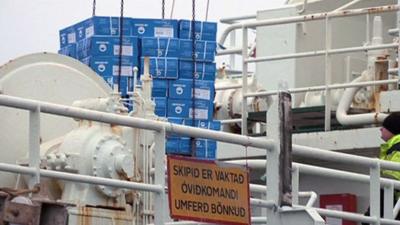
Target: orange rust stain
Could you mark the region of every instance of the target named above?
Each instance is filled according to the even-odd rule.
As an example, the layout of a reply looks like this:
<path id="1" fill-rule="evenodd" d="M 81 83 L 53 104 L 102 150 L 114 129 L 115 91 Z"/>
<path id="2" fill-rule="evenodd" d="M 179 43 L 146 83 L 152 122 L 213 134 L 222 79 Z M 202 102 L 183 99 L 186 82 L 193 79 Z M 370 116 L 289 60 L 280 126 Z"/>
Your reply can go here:
<path id="1" fill-rule="evenodd" d="M 117 135 L 121 136 L 122 134 L 122 127 L 117 125 L 111 125 L 111 132 Z"/>
<path id="2" fill-rule="evenodd" d="M 79 211 L 81 213 L 79 213 L 80 218 L 79 223 L 80 221 L 79 225 L 91 225 L 92 223 L 91 216 L 92 218 L 92 212 L 91 208 L 87 207 L 81 207 Z"/>

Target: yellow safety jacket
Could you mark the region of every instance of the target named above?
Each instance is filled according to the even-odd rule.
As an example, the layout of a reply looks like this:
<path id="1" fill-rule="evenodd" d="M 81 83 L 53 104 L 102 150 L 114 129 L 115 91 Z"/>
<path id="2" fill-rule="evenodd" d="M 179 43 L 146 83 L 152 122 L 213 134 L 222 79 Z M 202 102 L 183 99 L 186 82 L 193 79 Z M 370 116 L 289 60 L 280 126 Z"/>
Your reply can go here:
<path id="1" fill-rule="evenodd" d="M 385 143 L 380 146 L 380 154 L 379 158 L 382 160 L 386 160 L 387 161 L 400 163 L 400 134 L 394 136 Z M 398 180 L 400 180 L 400 171 L 386 170 L 382 170 L 382 176 L 392 178 Z"/>

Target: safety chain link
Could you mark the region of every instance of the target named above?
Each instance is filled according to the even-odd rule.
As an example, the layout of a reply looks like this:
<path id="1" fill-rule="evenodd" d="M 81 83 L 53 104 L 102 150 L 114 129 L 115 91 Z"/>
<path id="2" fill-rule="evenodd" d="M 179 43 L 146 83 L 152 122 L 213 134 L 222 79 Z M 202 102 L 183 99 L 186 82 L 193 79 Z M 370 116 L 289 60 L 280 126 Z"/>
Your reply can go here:
<path id="1" fill-rule="evenodd" d="M 162 0 L 162 19 L 165 19 L 165 0 Z"/>
<path id="2" fill-rule="evenodd" d="M 96 14 L 96 0 L 93 0 L 92 7 L 92 16 L 94 17 Z"/>
<path id="3" fill-rule="evenodd" d="M 195 125 L 195 118 L 196 120 L 195 113 L 195 86 L 196 82 L 195 82 L 197 70 L 196 72 L 196 41 L 195 22 L 196 16 L 195 11 L 196 7 L 195 0 L 192 0 L 192 13 L 191 30 L 192 50 L 193 71 L 192 78 L 192 94 L 193 98 L 192 103 L 192 123 L 194 127 Z M 196 155 L 196 147 L 195 138 L 191 137 L 191 148 L 192 156 L 195 157 Z"/>
<path id="4" fill-rule="evenodd" d="M 124 25 L 123 27 L 124 15 L 124 0 L 121 0 L 120 7 L 120 15 L 119 34 L 119 59 L 118 78 L 117 77 L 118 84 L 118 91 L 120 94 L 121 90 L 121 82 L 122 64 L 122 60 L 123 38 L 123 31 Z"/>

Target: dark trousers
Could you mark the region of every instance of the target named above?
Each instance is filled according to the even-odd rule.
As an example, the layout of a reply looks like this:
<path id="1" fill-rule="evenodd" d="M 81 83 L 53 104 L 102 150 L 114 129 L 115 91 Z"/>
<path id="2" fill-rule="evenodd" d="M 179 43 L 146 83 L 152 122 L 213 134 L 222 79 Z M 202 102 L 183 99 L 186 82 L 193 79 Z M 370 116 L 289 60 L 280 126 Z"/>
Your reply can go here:
<path id="1" fill-rule="evenodd" d="M 380 197 L 381 195 L 380 202 L 380 216 L 383 217 L 384 209 L 384 192 L 382 188 L 380 191 Z M 364 215 L 366 216 L 370 216 L 370 207 L 368 207 L 368 208 Z M 397 201 L 396 198 L 396 192 L 394 195 L 393 207 L 395 205 Z M 396 216 L 395 220 L 400 220 L 400 213 Z M 362 225 L 369 225 L 369 223 L 362 223 Z"/>

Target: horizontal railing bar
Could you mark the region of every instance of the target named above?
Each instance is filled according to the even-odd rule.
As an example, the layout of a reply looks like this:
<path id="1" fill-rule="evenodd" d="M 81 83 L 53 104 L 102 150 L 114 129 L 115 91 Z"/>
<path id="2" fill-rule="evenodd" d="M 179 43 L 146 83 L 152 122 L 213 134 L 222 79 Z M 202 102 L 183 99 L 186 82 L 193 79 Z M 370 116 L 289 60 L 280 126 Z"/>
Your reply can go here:
<path id="1" fill-rule="evenodd" d="M 357 182 L 370 183 L 370 175 L 359 174 L 351 172 L 346 171 L 342 171 L 334 169 L 326 168 L 298 163 L 293 162 L 292 165 L 294 167 L 298 167 L 300 172 L 307 174 L 320 176 L 350 180 Z M 247 165 L 251 168 L 264 169 L 266 166 L 266 160 L 254 159 L 249 160 L 232 160 L 226 162 L 233 163 L 243 165 Z M 380 178 L 381 186 L 389 186 L 392 184 L 398 190 L 400 190 L 400 181 L 395 180 L 386 178 Z M 253 187 L 255 191 L 263 190 L 262 187 L 254 186 Z"/>
<path id="2" fill-rule="evenodd" d="M 294 88 L 290 88 L 286 91 L 292 94 L 305 92 L 312 91 L 320 91 L 328 89 L 337 89 L 355 87 L 371 86 L 395 83 L 399 83 L 399 79 L 392 79 L 388 80 L 381 80 L 371 81 L 352 83 L 338 84 L 324 85 L 308 87 Z M 253 92 L 245 95 L 246 97 L 267 96 L 274 95 L 278 94 L 279 91 L 275 90 L 273 91 Z"/>
<path id="3" fill-rule="evenodd" d="M 229 49 L 217 50 L 216 56 L 217 55 L 219 56 L 226 55 L 236 54 L 241 55 L 242 53 L 242 48 L 233 48 Z"/>
<path id="4" fill-rule="evenodd" d="M 257 199 L 255 198 L 250 198 L 250 204 L 253 206 L 265 208 L 272 208 L 276 207 L 276 205 L 274 201 L 270 200 Z"/>
<path id="5" fill-rule="evenodd" d="M 256 18 L 256 14 L 252 14 L 250 15 L 246 15 L 234 17 L 223 18 L 221 19 L 220 20 L 221 23 L 231 24 L 234 23 L 239 20 L 243 20 L 254 19 Z"/>
<path id="6" fill-rule="evenodd" d="M 243 86 L 240 84 L 235 84 L 237 85 L 232 85 L 220 86 L 216 86 L 215 89 L 216 91 L 220 90 L 235 89 L 241 88 Z"/>
<path id="7" fill-rule="evenodd" d="M 220 124 L 225 124 L 238 123 L 239 121 L 239 123 L 243 121 L 240 119 L 225 119 L 227 120 L 223 120 L 219 121 L 222 123 Z"/>
<path id="8" fill-rule="evenodd" d="M 39 169 L 40 176 L 45 177 L 59 179 L 76 182 L 89 184 L 102 185 L 121 188 L 129 189 L 133 190 L 146 191 L 158 193 L 162 193 L 164 190 L 160 185 L 156 185 L 140 183 L 111 179 L 107 178 L 95 177 L 86 175 L 82 175 L 56 171 Z M 29 175 L 35 175 L 38 169 L 34 168 L 28 167 L 3 163 L 0 163 L 0 170 L 13 173 L 17 173 Z"/>
<path id="9" fill-rule="evenodd" d="M 237 29 L 248 28 L 254 28 L 258 27 L 292 23 L 312 21 L 322 20 L 328 18 L 333 18 L 354 16 L 370 14 L 375 14 L 389 12 L 398 11 L 400 8 L 400 6 L 396 5 L 388 5 L 386 6 L 374 7 L 348 10 L 319 13 L 290 17 L 269 19 L 254 21 L 237 23 L 232 25 L 225 29 L 221 36 L 219 40 L 219 44 L 223 46 L 226 39 L 230 32 Z"/>
<path id="10" fill-rule="evenodd" d="M 377 222 L 377 219 L 373 217 L 365 216 L 360 214 L 347 212 L 331 210 L 319 208 L 313 208 L 322 216 L 331 217 L 344 219 L 354 221 L 369 223 L 373 224 Z M 388 219 L 380 218 L 379 220 L 381 225 L 382 224 L 400 225 L 400 221 L 397 221 Z"/>
<path id="11" fill-rule="evenodd" d="M 293 154 L 306 157 L 334 162 L 339 162 L 347 164 L 364 166 L 369 168 L 377 166 L 377 164 L 380 164 L 380 167 L 383 169 L 400 171 L 400 164 L 374 158 L 370 158 L 361 156 L 357 156 L 343 153 L 335 152 L 327 150 L 305 146 L 299 145 L 292 145 Z"/>
<path id="12" fill-rule="evenodd" d="M 399 68 L 389 68 L 388 70 L 389 74 L 396 75 L 398 75 Z"/>
<path id="13" fill-rule="evenodd" d="M 264 139 L 228 133 L 219 131 L 215 131 L 165 122 L 133 117 L 129 117 L 125 115 L 119 115 L 80 108 L 45 102 L 27 99 L 0 94 L 0 105 L 29 110 L 35 110 L 38 106 L 41 112 L 53 114 L 62 116 L 82 119 L 107 123 L 150 130 L 158 131 L 162 129 L 169 133 L 173 133 L 188 136 L 200 138 L 213 139 L 218 141 L 265 149 L 273 150 L 274 142 L 272 139 Z"/>
<path id="14" fill-rule="evenodd" d="M 398 43 L 391 43 L 387 44 L 368 46 L 364 46 L 354 47 L 335 49 L 324 51 L 326 50 L 321 50 L 306 52 L 287 54 L 268 56 L 263 57 L 251 58 L 247 59 L 246 62 L 251 63 L 258 62 L 273 61 L 287 59 L 301 58 L 308 57 L 322 56 L 326 54 L 331 55 L 348 53 L 352 52 L 365 51 L 372 50 L 385 49 L 392 48 L 396 48 L 398 47 Z"/>

